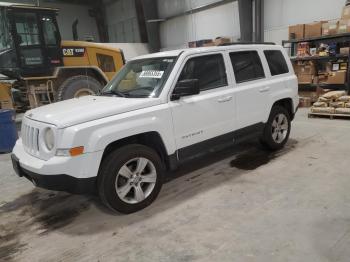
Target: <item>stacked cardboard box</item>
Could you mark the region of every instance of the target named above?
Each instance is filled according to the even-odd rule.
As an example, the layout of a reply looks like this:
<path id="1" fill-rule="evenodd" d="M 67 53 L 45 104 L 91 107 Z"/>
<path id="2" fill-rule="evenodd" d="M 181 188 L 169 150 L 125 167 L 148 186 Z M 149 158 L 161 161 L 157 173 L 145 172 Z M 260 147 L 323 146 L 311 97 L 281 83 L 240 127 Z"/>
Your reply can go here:
<path id="1" fill-rule="evenodd" d="M 350 19 L 350 5 L 349 5 L 347 7 L 346 5 L 343 9 L 342 14 L 342 19 Z"/>
<path id="2" fill-rule="evenodd" d="M 311 112 L 314 113 L 341 114 L 349 114 L 350 116 L 350 96 L 346 95 L 346 91 L 331 91 L 321 96 L 316 103 L 315 102 L 311 108 Z"/>
<path id="3" fill-rule="evenodd" d="M 189 42 L 188 45 L 190 48 L 199 47 L 200 47 L 219 46 L 225 44 L 230 43 L 232 42 L 231 38 L 227 37 L 218 37 L 213 40 L 214 39 L 204 39 L 196 41 Z"/>
<path id="4" fill-rule="evenodd" d="M 305 25 L 305 38 L 309 38 L 318 37 L 322 35 L 322 26 L 324 23 L 328 23 L 325 21 L 319 21 L 321 22 L 317 22 L 306 24 Z"/>
<path id="5" fill-rule="evenodd" d="M 338 29 L 339 21 L 337 20 L 333 21 L 329 21 L 325 23 L 322 24 L 322 36 L 335 35 L 338 33 Z"/>
<path id="6" fill-rule="evenodd" d="M 297 75 L 299 84 L 309 84 L 313 83 L 315 77 L 314 77 L 316 72 L 315 71 L 315 67 L 314 62 L 310 61 L 306 61 L 304 62 L 299 62 L 293 65 L 296 76 Z"/>
<path id="7" fill-rule="evenodd" d="M 289 26 L 289 40 L 298 39 L 304 39 L 305 33 L 305 25 L 303 24 L 297 24 L 299 25 L 295 25 Z"/>

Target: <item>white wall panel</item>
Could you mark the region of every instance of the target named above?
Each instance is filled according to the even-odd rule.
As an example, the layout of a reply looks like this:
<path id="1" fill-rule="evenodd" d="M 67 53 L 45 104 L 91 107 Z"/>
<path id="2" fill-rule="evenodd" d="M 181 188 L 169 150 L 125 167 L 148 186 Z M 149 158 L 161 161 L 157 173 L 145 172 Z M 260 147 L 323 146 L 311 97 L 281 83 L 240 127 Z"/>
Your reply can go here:
<path id="1" fill-rule="evenodd" d="M 315 21 L 339 19 L 341 16 L 342 9 L 345 3 L 345 0 L 265 0 L 265 41 L 272 41 L 281 44 L 282 40 L 288 39 L 288 26 L 290 25 L 302 23 L 310 23 Z"/>
<path id="2" fill-rule="evenodd" d="M 302 23 L 309 23 L 315 21 L 326 20 L 330 20 L 340 18 L 342 9 L 345 3 L 345 0 L 265 0 L 265 29 L 270 29 L 278 27 L 285 27 L 293 24 Z"/>

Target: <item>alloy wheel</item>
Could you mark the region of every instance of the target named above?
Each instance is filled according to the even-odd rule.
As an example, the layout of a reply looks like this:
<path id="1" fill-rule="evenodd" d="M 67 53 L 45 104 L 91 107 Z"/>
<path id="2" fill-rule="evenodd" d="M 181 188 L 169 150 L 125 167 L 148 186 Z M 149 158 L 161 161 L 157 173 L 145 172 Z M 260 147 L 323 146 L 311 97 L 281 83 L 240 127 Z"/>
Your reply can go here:
<path id="1" fill-rule="evenodd" d="M 129 204 L 136 204 L 141 202 L 147 198 L 152 192 L 155 186 L 157 179 L 157 174 L 156 169 L 153 163 L 149 160 L 143 157 L 139 157 L 130 160 L 121 167 L 117 174 L 115 182 L 115 187 L 118 197 L 123 201 Z"/>

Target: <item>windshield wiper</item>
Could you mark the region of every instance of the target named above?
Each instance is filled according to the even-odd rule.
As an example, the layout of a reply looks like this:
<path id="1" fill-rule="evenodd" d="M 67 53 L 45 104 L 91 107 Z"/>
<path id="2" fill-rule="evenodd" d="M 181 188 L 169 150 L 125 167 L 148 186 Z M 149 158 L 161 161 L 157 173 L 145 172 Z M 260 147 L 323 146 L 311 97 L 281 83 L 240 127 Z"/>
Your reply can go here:
<path id="1" fill-rule="evenodd" d="M 125 97 L 127 96 L 123 93 L 112 89 L 110 90 L 109 90 L 105 92 L 101 92 L 100 96 L 101 95 L 115 95 L 119 97 Z"/>

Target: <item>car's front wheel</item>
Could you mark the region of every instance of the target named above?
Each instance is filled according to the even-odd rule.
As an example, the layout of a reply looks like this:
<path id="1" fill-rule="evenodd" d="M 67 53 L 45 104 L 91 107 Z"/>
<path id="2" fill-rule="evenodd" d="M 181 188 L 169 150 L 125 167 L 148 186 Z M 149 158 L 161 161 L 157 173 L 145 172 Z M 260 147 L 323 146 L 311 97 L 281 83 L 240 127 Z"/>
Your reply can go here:
<path id="1" fill-rule="evenodd" d="M 284 107 L 276 105 L 272 109 L 268 121 L 265 126 L 261 140 L 262 144 L 271 150 L 278 150 L 284 147 L 289 138 L 290 133 L 291 129 L 291 123 L 290 116 L 288 112 Z"/>
<path id="2" fill-rule="evenodd" d="M 107 156 L 102 163 L 99 173 L 98 180 L 98 189 L 101 200 L 110 208 L 119 212 L 129 214 L 140 210 L 151 204 L 156 198 L 159 193 L 162 186 L 164 169 L 163 164 L 158 154 L 152 149 L 142 145 L 127 145 L 112 152 Z"/>

